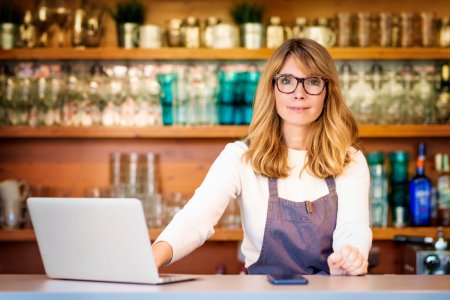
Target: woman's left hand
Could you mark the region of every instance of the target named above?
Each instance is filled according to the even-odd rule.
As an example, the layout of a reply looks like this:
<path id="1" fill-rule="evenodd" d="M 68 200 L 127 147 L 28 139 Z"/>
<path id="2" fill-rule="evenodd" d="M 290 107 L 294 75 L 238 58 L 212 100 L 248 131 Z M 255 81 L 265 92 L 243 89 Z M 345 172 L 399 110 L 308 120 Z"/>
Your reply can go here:
<path id="1" fill-rule="evenodd" d="M 368 261 L 357 248 L 349 245 L 345 245 L 339 252 L 335 252 L 331 254 L 328 258 L 328 265 L 330 269 L 330 275 L 362 275 L 367 273 L 368 265 Z"/>

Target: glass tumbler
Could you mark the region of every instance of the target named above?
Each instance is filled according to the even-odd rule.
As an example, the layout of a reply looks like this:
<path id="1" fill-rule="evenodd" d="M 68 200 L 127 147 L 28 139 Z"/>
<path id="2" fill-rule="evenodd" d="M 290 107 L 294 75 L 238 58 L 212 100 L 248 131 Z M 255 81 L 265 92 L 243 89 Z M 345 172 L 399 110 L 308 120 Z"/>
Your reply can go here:
<path id="1" fill-rule="evenodd" d="M 401 38 L 400 43 L 401 47 L 412 47 L 414 38 L 413 35 L 413 13 L 409 12 L 402 12 L 400 15 L 401 21 L 400 19 Z"/>
<path id="2" fill-rule="evenodd" d="M 371 17 L 370 13 L 366 12 L 360 12 L 357 14 L 358 20 L 358 29 L 357 36 L 358 46 L 361 47 L 366 47 L 370 46 L 371 38 Z"/>
<path id="3" fill-rule="evenodd" d="M 352 23 L 352 17 L 350 13 L 344 12 L 342 12 L 337 14 L 338 30 L 338 46 L 341 47 L 347 47 L 351 46 Z"/>
<path id="4" fill-rule="evenodd" d="M 379 26 L 380 34 L 379 45 L 382 47 L 391 47 L 392 45 L 392 14 L 388 12 L 383 12 L 379 14 Z"/>

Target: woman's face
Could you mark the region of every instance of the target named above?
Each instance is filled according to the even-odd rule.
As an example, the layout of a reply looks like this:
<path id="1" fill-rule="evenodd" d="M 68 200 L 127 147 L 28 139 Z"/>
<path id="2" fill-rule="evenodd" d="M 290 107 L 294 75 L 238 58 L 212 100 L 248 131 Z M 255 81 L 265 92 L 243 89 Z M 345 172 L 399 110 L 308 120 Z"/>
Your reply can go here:
<path id="1" fill-rule="evenodd" d="M 319 117 L 322 111 L 326 93 L 326 87 L 317 95 L 311 95 L 305 92 L 302 84 L 299 82 L 293 93 L 288 94 L 280 92 L 275 83 L 274 87 L 277 112 L 283 122 L 283 127 L 301 127 L 306 128 Z M 318 75 L 305 73 L 300 70 L 296 61 L 292 55 L 288 55 L 285 60 L 284 64 L 278 74 L 285 74 L 292 75 L 299 78 L 304 78 Z M 324 81 L 321 82 L 314 80 L 304 84 L 309 84 L 308 90 L 311 94 L 311 91 L 321 91 L 316 85 L 324 84 Z M 279 87 L 281 83 L 287 85 L 290 84 L 296 84 L 296 79 L 291 77 L 294 81 L 288 79 L 281 82 L 279 80 Z"/>

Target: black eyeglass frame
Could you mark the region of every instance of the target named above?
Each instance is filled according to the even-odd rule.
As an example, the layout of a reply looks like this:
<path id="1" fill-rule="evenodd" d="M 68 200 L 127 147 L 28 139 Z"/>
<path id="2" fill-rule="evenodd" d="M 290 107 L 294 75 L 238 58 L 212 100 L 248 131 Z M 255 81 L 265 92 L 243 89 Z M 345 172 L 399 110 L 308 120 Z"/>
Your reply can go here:
<path id="1" fill-rule="evenodd" d="M 299 84 L 301 83 L 304 90 L 308 95 L 310 95 L 314 96 L 319 95 L 323 92 L 325 88 L 328 89 L 329 80 L 325 78 L 315 76 L 309 77 L 305 77 L 303 78 L 297 77 L 291 74 L 276 74 L 273 78 L 275 84 L 280 93 L 287 94 L 291 94 L 295 92 L 298 87 Z M 305 80 L 310 79 L 312 78 L 317 78 L 321 79 L 325 81 L 325 83 L 321 91 L 316 94 L 312 94 L 307 91 L 304 84 Z M 292 92 L 282 92 L 279 87 L 277 81 L 280 77 L 284 77 L 282 76 L 290 76 L 296 79 L 297 83 L 295 87 Z"/>

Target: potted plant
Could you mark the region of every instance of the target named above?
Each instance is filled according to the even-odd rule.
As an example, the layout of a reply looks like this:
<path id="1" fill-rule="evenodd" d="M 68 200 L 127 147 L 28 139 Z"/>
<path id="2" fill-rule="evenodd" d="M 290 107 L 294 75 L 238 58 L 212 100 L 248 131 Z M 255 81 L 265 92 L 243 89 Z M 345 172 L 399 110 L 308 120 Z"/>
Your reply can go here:
<path id="1" fill-rule="evenodd" d="M 0 48 L 9 49 L 13 48 L 16 44 L 18 32 L 18 27 L 21 21 L 21 11 L 11 4 L 9 0 L 5 2 L 0 4 Z"/>
<path id="2" fill-rule="evenodd" d="M 262 23 L 262 19 L 265 8 L 263 5 L 258 5 L 255 3 L 245 2 L 245 1 L 235 5 L 231 8 L 230 13 L 235 23 L 240 26 L 241 40 L 241 45 L 246 48 L 251 49 L 261 48 L 263 46 L 264 28 Z"/>
<path id="3" fill-rule="evenodd" d="M 145 15 L 145 9 L 144 5 L 139 2 L 139 0 L 127 0 L 126 2 L 117 2 L 115 11 L 110 10 L 110 15 L 115 21 L 117 30 L 119 47 L 130 48 L 134 48 L 138 46 L 139 36 L 139 26 L 143 24 Z"/>

